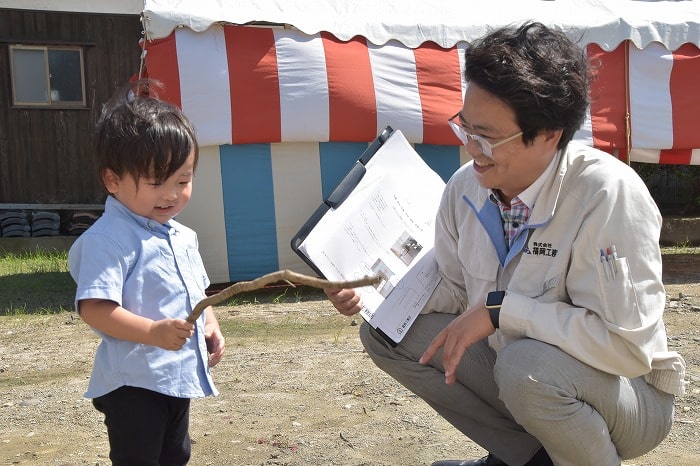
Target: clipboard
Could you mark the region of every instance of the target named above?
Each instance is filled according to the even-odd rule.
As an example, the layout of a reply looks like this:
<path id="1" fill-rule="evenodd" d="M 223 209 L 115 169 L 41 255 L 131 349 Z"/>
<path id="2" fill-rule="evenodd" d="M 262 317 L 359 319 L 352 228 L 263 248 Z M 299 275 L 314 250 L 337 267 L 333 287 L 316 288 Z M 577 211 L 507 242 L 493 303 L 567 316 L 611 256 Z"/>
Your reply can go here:
<path id="1" fill-rule="evenodd" d="M 375 155 L 378 150 L 390 137 L 394 131 L 391 126 L 387 126 L 366 149 L 338 185 L 316 210 L 293 237 L 291 240 L 291 249 L 321 278 L 326 278 L 325 274 L 319 269 L 313 261 L 300 250 L 300 246 L 318 223 L 330 209 L 334 209 L 340 206 L 347 198 L 359 183 L 367 171 L 366 166 L 370 159 Z"/>
<path id="2" fill-rule="evenodd" d="M 392 346 L 396 346 L 407 332 L 441 280 L 433 252 L 435 218 L 445 184 L 441 177 L 431 169 L 410 144 L 402 133 L 387 126 L 366 149 L 338 185 L 291 239 L 291 249 L 320 277 L 331 280 L 342 280 L 368 275 L 381 275 L 383 279 L 378 285 L 362 288 L 363 305 L 360 316 Z"/>

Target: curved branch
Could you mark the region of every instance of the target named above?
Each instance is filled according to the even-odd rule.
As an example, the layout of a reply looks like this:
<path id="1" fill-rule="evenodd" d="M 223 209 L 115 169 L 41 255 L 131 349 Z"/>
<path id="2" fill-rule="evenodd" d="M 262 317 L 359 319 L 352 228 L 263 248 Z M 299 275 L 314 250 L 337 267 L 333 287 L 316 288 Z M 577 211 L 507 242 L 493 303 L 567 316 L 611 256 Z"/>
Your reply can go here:
<path id="1" fill-rule="evenodd" d="M 330 281 L 301 274 L 286 269 L 264 275 L 251 281 L 238 282 L 211 296 L 202 299 L 195 307 L 186 320 L 191 323 L 195 322 L 206 308 L 217 304 L 239 293 L 256 290 L 269 284 L 282 281 L 286 282 L 292 286 L 296 286 L 295 283 L 323 289 L 333 289 L 356 288 L 366 286 L 375 285 L 381 282 L 382 278 L 380 275 L 372 277 L 366 276 L 358 280 L 344 281 Z"/>

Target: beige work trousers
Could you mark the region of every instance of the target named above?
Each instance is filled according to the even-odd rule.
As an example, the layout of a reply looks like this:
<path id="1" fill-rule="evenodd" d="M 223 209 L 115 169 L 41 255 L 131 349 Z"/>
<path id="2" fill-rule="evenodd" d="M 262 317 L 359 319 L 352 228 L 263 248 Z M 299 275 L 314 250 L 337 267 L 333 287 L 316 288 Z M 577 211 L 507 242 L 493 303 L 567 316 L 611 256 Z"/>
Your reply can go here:
<path id="1" fill-rule="evenodd" d="M 647 384 L 643 377 L 630 379 L 605 373 L 581 362 L 554 346 L 532 339 L 517 340 L 497 353 L 483 340 L 469 347 L 462 358 L 454 385 L 446 385 L 439 351 L 429 365 L 421 365 L 418 360 L 434 337 L 456 316 L 450 314 L 432 313 L 419 316 L 400 344 L 393 348 L 366 323 L 361 326 L 360 337 L 366 350 L 376 365 L 426 402 L 451 424 L 473 441 L 509 465 L 518 466 L 525 464 L 542 445 L 556 465 L 619 465 L 622 459 L 637 457 L 655 448 L 669 433 L 673 420 L 674 396 L 660 391 Z"/>

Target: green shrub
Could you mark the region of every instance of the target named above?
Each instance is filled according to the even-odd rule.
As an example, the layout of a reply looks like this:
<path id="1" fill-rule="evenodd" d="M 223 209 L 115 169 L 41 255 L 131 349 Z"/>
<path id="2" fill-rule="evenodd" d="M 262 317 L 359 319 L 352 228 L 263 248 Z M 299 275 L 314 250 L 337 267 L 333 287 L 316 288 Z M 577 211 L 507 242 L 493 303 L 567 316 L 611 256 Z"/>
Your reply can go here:
<path id="1" fill-rule="evenodd" d="M 675 165 L 632 162 L 631 165 L 644 181 L 649 189 L 663 216 L 700 216 L 700 165 Z"/>

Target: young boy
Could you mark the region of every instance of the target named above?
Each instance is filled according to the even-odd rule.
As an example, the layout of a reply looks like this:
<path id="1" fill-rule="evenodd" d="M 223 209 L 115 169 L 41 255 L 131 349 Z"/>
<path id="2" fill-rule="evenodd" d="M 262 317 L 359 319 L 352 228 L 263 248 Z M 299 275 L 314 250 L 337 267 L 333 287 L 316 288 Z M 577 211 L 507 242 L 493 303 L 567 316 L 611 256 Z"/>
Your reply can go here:
<path id="1" fill-rule="evenodd" d="M 199 254 L 196 233 L 173 219 L 186 205 L 191 197 L 193 178 L 198 159 L 198 148 L 193 127 L 180 110 L 154 96 L 155 84 L 143 81 L 134 84 L 106 105 L 97 124 L 95 153 L 99 175 L 109 193 L 103 215 L 76 240 L 69 253 L 70 272 L 77 284 L 76 308 L 82 319 L 101 336 L 86 396 L 105 417 L 113 465 L 185 465 L 190 457 L 189 416 L 190 399 L 217 394 L 209 369 L 222 359 L 225 343 L 213 310 L 209 307 L 193 326 L 184 319 L 204 296 L 209 282 Z"/>

